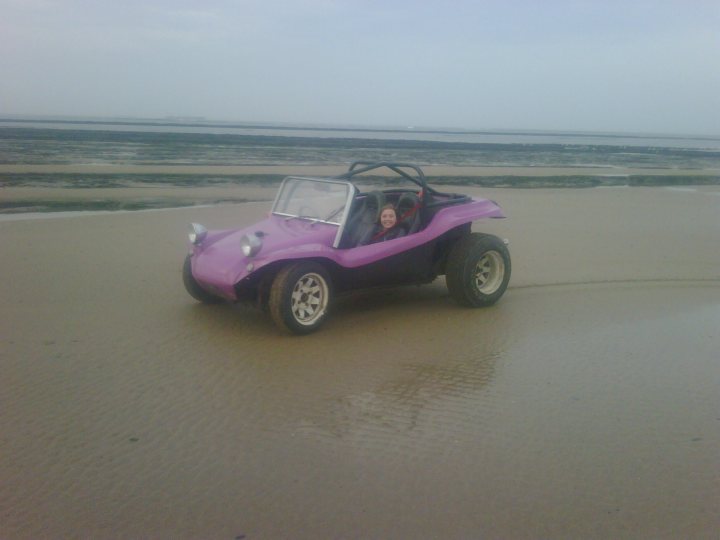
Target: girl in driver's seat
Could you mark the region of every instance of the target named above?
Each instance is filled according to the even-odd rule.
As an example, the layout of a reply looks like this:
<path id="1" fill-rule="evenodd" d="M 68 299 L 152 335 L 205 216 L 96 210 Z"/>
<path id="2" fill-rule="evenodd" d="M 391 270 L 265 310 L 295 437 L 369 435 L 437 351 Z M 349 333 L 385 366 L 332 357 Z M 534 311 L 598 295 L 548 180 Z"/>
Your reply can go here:
<path id="1" fill-rule="evenodd" d="M 376 227 L 375 232 L 370 243 L 380 242 L 405 236 L 405 230 L 397 221 L 398 219 L 396 210 L 392 204 L 387 204 L 382 207 L 379 219 L 379 223 Z"/>

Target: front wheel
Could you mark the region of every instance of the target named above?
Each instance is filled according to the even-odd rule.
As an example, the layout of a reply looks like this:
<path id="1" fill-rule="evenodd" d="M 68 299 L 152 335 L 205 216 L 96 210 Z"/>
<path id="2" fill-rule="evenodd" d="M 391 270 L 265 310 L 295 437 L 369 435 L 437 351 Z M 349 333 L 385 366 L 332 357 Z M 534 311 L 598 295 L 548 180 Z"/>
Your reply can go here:
<path id="1" fill-rule="evenodd" d="M 451 296 L 461 305 L 472 307 L 479 307 L 493 304 L 499 300 L 507 288 L 511 272 L 511 265 L 509 252 L 504 242 L 499 238 L 495 236 L 477 233 L 472 233 L 461 238 L 454 244 L 449 253 L 446 270 L 446 283 Z"/>
<path id="2" fill-rule="evenodd" d="M 276 276 L 271 287 L 269 299 L 269 309 L 274 322 L 281 328 L 296 334 L 308 334 L 319 328 L 326 318 L 332 295 L 332 287 L 328 272 L 319 264 L 311 262 L 298 262 L 289 264 L 282 269 Z"/>

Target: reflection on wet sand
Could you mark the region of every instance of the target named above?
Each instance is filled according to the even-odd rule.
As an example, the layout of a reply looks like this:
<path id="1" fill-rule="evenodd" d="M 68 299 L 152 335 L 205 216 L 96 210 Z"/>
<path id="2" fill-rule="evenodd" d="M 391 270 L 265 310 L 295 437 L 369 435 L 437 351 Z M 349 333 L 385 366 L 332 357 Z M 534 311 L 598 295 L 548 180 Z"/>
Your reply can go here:
<path id="1" fill-rule="evenodd" d="M 303 428 L 303 432 L 340 438 L 347 441 L 377 439 L 382 446 L 388 442 L 377 435 L 382 432 L 386 438 L 406 437 L 417 443 L 424 440 L 430 442 L 438 435 L 433 430 L 433 412 L 446 407 L 462 409 L 464 404 L 472 400 L 472 394 L 482 389 L 493 377 L 494 365 L 501 353 L 493 352 L 486 355 L 452 360 L 444 359 L 442 364 L 420 363 L 399 366 L 401 373 L 394 379 L 384 382 L 376 389 L 341 396 L 329 401 L 327 411 L 315 420 L 306 419 Z"/>

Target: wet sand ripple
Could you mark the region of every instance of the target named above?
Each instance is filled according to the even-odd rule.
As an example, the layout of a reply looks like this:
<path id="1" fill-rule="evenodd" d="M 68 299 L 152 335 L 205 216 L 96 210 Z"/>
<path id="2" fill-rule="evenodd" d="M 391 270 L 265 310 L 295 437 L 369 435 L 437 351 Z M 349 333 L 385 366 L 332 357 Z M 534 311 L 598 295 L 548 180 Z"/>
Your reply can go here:
<path id="1" fill-rule="evenodd" d="M 659 189 L 631 190 L 492 192 L 511 218 L 489 224 L 489 230 L 510 238 L 515 271 L 510 291 L 496 307 L 480 310 L 459 309 L 448 299 L 442 279 L 431 285 L 355 295 L 339 300 L 334 317 L 321 332 L 301 339 L 279 334 L 267 317 L 246 306 L 197 306 L 182 289 L 178 270 L 185 251 L 184 226 L 191 219 L 216 228 L 257 220 L 266 210 L 261 204 L 1 223 L 0 335 L 2 378 L 0 397 L 0 536 L 7 538 L 63 537 L 122 538 L 133 537 L 216 538 L 418 537 L 711 538 L 717 531 L 716 507 L 720 496 L 720 431 L 717 351 L 720 345 L 720 255 L 712 247 L 720 229 L 718 192 L 711 189 L 682 193 Z"/>

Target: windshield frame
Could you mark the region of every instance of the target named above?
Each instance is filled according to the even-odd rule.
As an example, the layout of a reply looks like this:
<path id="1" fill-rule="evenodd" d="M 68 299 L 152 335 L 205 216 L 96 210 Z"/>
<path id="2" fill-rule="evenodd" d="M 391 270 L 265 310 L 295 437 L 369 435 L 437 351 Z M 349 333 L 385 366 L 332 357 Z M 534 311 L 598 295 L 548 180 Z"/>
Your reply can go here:
<path id="1" fill-rule="evenodd" d="M 289 176 L 284 178 L 276 194 L 272 207 L 271 214 L 289 219 L 299 219 L 316 223 L 321 223 L 339 228 L 338 229 L 332 247 L 336 249 L 339 245 L 352 205 L 353 201 L 357 195 L 358 191 L 356 187 L 352 182 L 336 179 L 294 176 Z M 347 188 L 347 194 L 344 207 L 343 217 L 339 222 L 318 218 L 308 216 L 304 216 L 278 211 L 277 208 L 287 184 L 294 181 L 311 182 L 315 182 L 319 183 L 341 185 Z"/>

